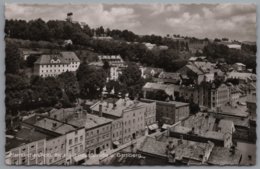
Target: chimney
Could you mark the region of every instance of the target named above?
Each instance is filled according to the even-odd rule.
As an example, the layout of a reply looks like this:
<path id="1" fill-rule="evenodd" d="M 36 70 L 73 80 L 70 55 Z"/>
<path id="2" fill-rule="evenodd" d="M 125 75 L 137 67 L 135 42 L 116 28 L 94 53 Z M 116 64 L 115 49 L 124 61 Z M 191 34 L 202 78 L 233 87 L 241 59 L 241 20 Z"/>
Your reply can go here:
<path id="1" fill-rule="evenodd" d="M 102 104 L 99 104 L 99 117 L 102 117 Z"/>

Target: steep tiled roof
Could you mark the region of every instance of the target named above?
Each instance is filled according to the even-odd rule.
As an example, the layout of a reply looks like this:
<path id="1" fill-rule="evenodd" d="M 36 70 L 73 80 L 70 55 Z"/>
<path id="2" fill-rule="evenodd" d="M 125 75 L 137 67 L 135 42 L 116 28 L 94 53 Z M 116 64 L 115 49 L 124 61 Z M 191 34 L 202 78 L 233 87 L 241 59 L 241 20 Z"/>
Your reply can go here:
<path id="1" fill-rule="evenodd" d="M 68 64 L 72 62 L 80 62 L 80 61 L 74 52 L 60 52 L 60 54 L 48 54 L 48 55 L 46 54 L 42 55 L 38 58 L 34 64 Z M 51 63 L 52 58 L 54 61 L 59 60 L 61 61 L 56 63 Z"/>
<path id="2" fill-rule="evenodd" d="M 61 56 L 66 60 L 64 61 L 71 62 L 80 62 L 79 58 L 78 58 L 74 52 L 70 52 L 66 51 L 67 52 L 60 52 Z"/>
<path id="3" fill-rule="evenodd" d="M 59 55 L 44 55 L 46 54 L 42 55 L 38 58 L 34 64 L 58 64 L 62 63 L 64 64 L 68 64 L 70 63 L 66 61 Z M 53 59 L 55 60 L 59 59 L 60 61 L 60 63 L 51 63 L 52 58 Z"/>

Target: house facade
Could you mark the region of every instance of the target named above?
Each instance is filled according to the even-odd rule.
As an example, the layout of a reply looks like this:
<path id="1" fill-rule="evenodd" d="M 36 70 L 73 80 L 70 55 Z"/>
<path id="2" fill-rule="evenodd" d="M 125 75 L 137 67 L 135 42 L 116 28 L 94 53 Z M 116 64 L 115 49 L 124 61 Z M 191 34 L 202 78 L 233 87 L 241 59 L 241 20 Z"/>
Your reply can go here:
<path id="1" fill-rule="evenodd" d="M 74 52 L 61 52 L 58 54 L 41 55 L 38 59 L 34 64 L 34 75 L 40 76 L 43 77 L 47 77 L 51 76 L 54 77 L 59 75 L 60 74 L 68 71 L 69 72 L 75 72 L 78 68 L 80 64 L 80 60 L 79 59 Z"/>

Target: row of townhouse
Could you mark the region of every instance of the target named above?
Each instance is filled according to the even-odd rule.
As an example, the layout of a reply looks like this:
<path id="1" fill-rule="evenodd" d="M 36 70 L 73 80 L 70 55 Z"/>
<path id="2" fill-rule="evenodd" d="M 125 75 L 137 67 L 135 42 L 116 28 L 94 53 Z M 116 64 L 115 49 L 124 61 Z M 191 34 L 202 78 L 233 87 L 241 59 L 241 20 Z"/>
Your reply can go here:
<path id="1" fill-rule="evenodd" d="M 139 103 L 133 101 L 120 99 L 112 105 L 104 102 L 99 102 L 92 106 L 93 113 L 89 113 L 81 108 L 54 109 L 45 116 L 40 116 L 36 115 L 23 121 L 21 125 L 21 130 L 8 136 L 7 141 L 9 146 L 6 150 L 6 164 L 11 165 L 69 165 L 82 164 L 88 159 L 94 157 L 99 154 L 106 153 L 107 151 L 116 147 L 120 144 L 124 144 L 129 142 L 144 135 L 148 129 L 148 126 L 155 125 L 156 127 L 156 103 Z M 107 105 L 110 105 L 110 113 L 106 113 L 109 108 Z M 117 116 L 119 112 L 121 112 L 121 116 Z M 110 117 L 106 117 L 106 114 L 111 115 Z M 97 108 L 96 114 L 95 115 L 96 106 Z M 115 109 L 115 105 L 118 109 Z"/>
<path id="2" fill-rule="evenodd" d="M 21 125 L 21 129 L 15 133 L 12 133 L 12 135 L 8 135 L 6 141 L 7 141 L 5 161 L 7 165 L 67 165 L 76 164 L 84 162 L 85 142 L 85 128 L 83 127 L 79 128 L 75 126 L 64 123 L 48 117 L 33 116 L 25 121 L 23 121 Z"/>
<path id="3" fill-rule="evenodd" d="M 148 103 L 140 102 L 136 100 L 132 100 L 125 98 L 127 99 L 120 99 L 116 101 L 100 101 L 95 104 L 90 108 L 93 114 L 98 114 L 101 116 L 108 118 L 112 120 L 112 142 L 114 147 L 117 147 L 118 145 L 127 143 L 144 135 L 148 133 L 149 126 L 153 126 L 153 130 L 158 129 L 156 118 L 156 102 Z"/>

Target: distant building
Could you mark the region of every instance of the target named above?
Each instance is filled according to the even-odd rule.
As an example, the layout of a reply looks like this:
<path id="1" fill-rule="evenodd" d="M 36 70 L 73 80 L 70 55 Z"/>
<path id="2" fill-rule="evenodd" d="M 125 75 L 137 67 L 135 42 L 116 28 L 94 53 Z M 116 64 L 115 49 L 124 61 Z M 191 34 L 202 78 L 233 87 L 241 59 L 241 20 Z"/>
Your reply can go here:
<path id="1" fill-rule="evenodd" d="M 209 107 L 212 108 L 216 108 L 221 106 L 229 102 L 229 88 L 224 84 L 222 84 L 217 87 L 213 84 L 211 89 L 210 96 L 210 102 Z"/>
<path id="2" fill-rule="evenodd" d="M 112 145 L 111 140 L 111 135 L 112 131 L 111 120 L 107 118 L 102 117 L 101 113 L 98 117 L 97 115 L 82 113 L 72 115 L 68 121 L 69 124 L 71 124 L 75 125 L 79 127 L 83 127 L 85 128 L 84 137 L 85 151 L 88 157 L 91 157 L 91 155 L 99 154 L 107 150 L 111 149 Z"/>
<path id="3" fill-rule="evenodd" d="M 48 164 L 52 163 L 52 165 L 73 165 L 82 163 L 86 160 L 85 147 L 85 128 L 74 125 L 67 123 L 68 118 L 64 122 L 48 117 L 35 116 L 30 119 L 23 121 L 23 126 L 29 127 L 40 131 L 46 133 L 54 138 L 49 140 L 48 139 L 46 146 L 48 152 L 53 154 L 50 156 L 48 156 Z M 55 160 L 55 153 L 62 156 L 59 159 L 57 155 Z M 63 143 L 65 138 L 65 144 Z M 54 145 L 54 150 L 53 148 Z"/>
<path id="4" fill-rule="evenodd" d="M 256 93 L 252 93 L 254 94 L 248 95 L 247 102 L 246 101 L 247 105 L 248 111 L 250 114 L 250 118 L 252 122 L 252 123 L 256 124 L 256 110 L 257 106 L 256 101 Z"/>
<path id="5" fill-rule="evenodd" d="M 61 135 L 61 136 L 56 137 L 46 141 L 46 154 L 47 154 L 45 162 L 46 165 L 65 165 L 66 146 L 66 137 L 65 135 Z"/>
<path id="6" fill-rule="evenodd" d="M 204 113 L 198 113 L 195 115 L 191 116 L 187 119 L 182 122 L 182 124 L 178 125 L 175 126 L 169 129 L 170 135 L 171 137 L 175 137 L 179 138 L 183 137 L 183 139 L 187 139 L 193 141 L 202 142 L 206 142 L 210 141 L 214 143 L 217 146 L 225 147 L 229 148 L 233 145 L 232 136 L 234 132 L 235 131 L 233 122 L 228 120 L 224 120 L 221 122 L 216 121 L 216 119 L 213 115 L 209 115 Z M 214 126 L 218 126 L 217 128 Z"/>
<path id="7" fill-rule="evenodd" d="M 174 98 L 174 85 L 168 84 L 170 85 L 165 84 L 153 83 L 148 82 L 143 86 L 142 90 L 143 92 L 143 97 L 146 98 L 147 98 L 147 93 L 149 92 L 164 91 L 165 93 L 173 98 Z"/>
<path id="8" fill-rule="evenodd" d="M 227 47 L 231 49 L 234 49 L 241 50 L 241 45 L 237 44 L 228 44 Z"/>
<path id="9" fill-rule="evenodd" d="M 256 142 L 257 136 L 257 132 L 256 134 L 257 128 L 257 120 L 256 111 L 257 107 L 256 98 L 256 93 L 252 93 L 254 94 L 249 95 L 247 99 L 247 108 L 250 115 L 249 118 L 249 122 L 250 126 L 248 136 L 252 141 Z"/>
<path id="10" fill-rule="evenodd" d="M 154 78 L 158 77 L 158 76 L 162 71 L 163 73 L 163 69 L 159 68 L 147 67 L 140 66 L 141 74 L 141 76 L 145 79 L 150 78 Z"/>
<path id="11" fill-rule="evenodd" d="M 154 44 L 146 42 L 145 44 L 145 42 L 143 43 L 148 50 L 151 50 L 155 48 L 156 46 L 156 44 Z"/>
<path id="12" fill-rule="evenodd" d="M 42 165 L 46 164 L 46 146 L 47 148 L 46 140 L 52 139 L 53 138 L 60 135 L 57 134 L 53 135 L 44 131 L 39 130 L 32 127 L 26 126 L 28 127 L 22 126 L 20 130 L 16 131 L 17 132 L 9 133 L 7 131 L 6 139 L 6 143 L 5 148 L 6 154 L 5 161 L 6 159 L 6 164 L 11 165 Z"/>
<path id="13" fill-rule="evenodd" d="M 233 69 L 239 72 L 242 72 L 246 70 L 246 65 L 245 65 L 241 63 L 236 63 L 232 65 Z"/>
<path id="14" fill-rule="evenodd" d="M 223 71 L 222 73 L 219 69 L 218 70 L 216 64 L 209 62 L 194 61 L 196 62 L 191 61 L 193 62 L 187 62 L 189 63 L 180 69 L 176 71 L 178 73 L 187 75 L 190 79 L 194 80 L 194 83 L 199 85 L 200 84 L 204 81 L 209 82 L 213 81 L 217 76 L 221 76 L 223 75 Z"/>
<path id="15" fill-rule="evenodd" d="M 109 79 L 107 80 L 118 80 L 119 76 L 122 72 L 123 69 L 127 67 L 127 66 L 123 60 L 120 55 L 99 55 L 98 57 L 98 61 L 96 62 L 91 62 L 89 65 L 97 67 L 103 67 L 105 62 L 107 62 L 109 66 Z"/>
<path id="16" fill-rule="evenodd" d="M 92 113 L 101 113 L 102 111 L 102 116 L 113 119 L 112 124 L 112 140 L 114 145 L 116 146 L 119 144 L 124 144 L 145 135 L 150 124 L 151 125 L 156 124 L 156 103 L 143 103 L 138 101 L 134 101 L 127 99 L 120 99 L 115 102 L 102 101 L 98 102 L 91 107 Z"/>
<path id="17" fill-rule="evenodd" d="M 106 40 L 109 41 L 114 39 L 110 36 L 103 35 L 101 36 L 93 36 L 93 39 L 102 40 Z"/>
<path id="18" fill-rule="evenodd" d="M 207 60 L 206 56 L 200 56 L 198 57 L 190 57 L 189 60 L 191 62 L 195 62 L 199 61 L 206 62 Z"/>
<path id="19" fill-rule="evenodd" d="M 168 46 L 164 45 L 159 45 L 157 48 L 160 50 L 168 50 L 170 48 Z"/>
<path id="20" fill-rule="evenodd" d="M 210 82 L 204 82 L 199 85 L 190 85 L 188 86 L 184 85 L 180 85 L 179 88 L 175 87 L 176 91 L 175 92 L 176 98 L 181 98 L 188 102 L 192 101 L 193 103 L 197 104 L 202 107 L 206 107 L 211 109 L 215 109 L 220 106 L 229 102 L 229 87 L 227 86 L 223 83 L 218 85 L 214 83 Z"/>
<path id="21" fill-rule="evenodd" d="M 41 55 L 44 53 L 41 51 L 36 50 L 24 49 L 20 48 L 19 50 L 20 50 L 21 55 L 23 59 L 23 60 L 27 60 L 27 58 L 31 55 L 38 55 L 36 56 Z"/>
<path id="22" fill-rule="evenodd" d="M 231 71 L 233 72 L 229 72 L 227 75 L 227 79 L 238 79 L 241 83 L 254 82 L 256 81 L 256 74 L 250 73 L 239 72 Z"/>
<path id="23" fill-rule="evenodd" d="M 25 144 L 22 144 L 6 152 L 6 164 L 9 165 L 44 165 L 45 163 L 45 156 L 43 156 L 47 153 L 45 152 L 46 144 L 46 140 L 44 139 L 40 139 L 42 140 L 33 141 L 29 143 Z"/>
<path id="24" fill-rule="evenodd" d="M 166 72 L 162 71 L 164 72 L 161 72 L 156 80 L 157 81 L 160 83 L 171 84 L 180 84 L 181 80 L 181 76 L 180 73 Z"/>
<path id="25" fill-rule="evenodd" d="M 86 157 L 85 150 L 85 128 L 83 127 L 66 133 L 66 165 L 81 164 L 84 162 L 85 162 L 87 155 Z"/>
<path id="26" fill-rule="evenodd" d="M 232 153 L 230 148 L 222 147 L 214 147 L 211 153 L 207 163 L 210 165 L 216 165 L 225 166 L 230 165 L 228 166 L 235 165 L 239 165 L 241 163 L 242 157 L 242 153 L 238 150 L 237 149 L 233 150 L 234 152 Z"/>
<path id="27" fill-rule="evenodd" d="M 151 157 L 155 157 L 161 159 L 166 159 L 168 164 L 187 165 L 195 165 L 201 164 L 199 165 L 207 164 L 207 162 L 211 154 L 214 145 L 212 142 L 204 143 L 197 142 L 169 137 L 165 140 L 165 139 L 161 140 L 157 140 L 154 138 L 150 137 L 146 137 L 144 141 L 138 150 L 138 154 L 139 153 L 145 156 Z"/>
<path id="28" fill-rule="evenodd" d="M 80 61 L 74 52 L 60 52 L 59 54 L 41 55 L 38 59 L 34 64 L 34 75 L 40 76 L 43 77 L 54 76 L 54 77 L 60 74 L 68 71 L 71 72 L 75 72 L 78 68 L 80 64 Z"/>
<path id="29" fill-rule="evenodd" d="M 160 126 L 163 126 L 163 124 L 167 124 L 170 125 L 175 124 L 175 123 L 185 119 L 185 118 L 189 117 L 190 110 L 189 107 L 189 103 L 187 103 L 172 101 L 167 102 L 165 101 L 161 101 L 145 99 L 142 99 L 142 101 L 147 102 L 156 102 L 156 118 Z"/>
<path id="30" fill-rule="evenodd" d="M 111 148 L 111 120 L 102 116 L 102 114 L 95 115 L 91 114 L 88 114 L 86 111 L 79 107 L 75 107 L 77 108 L 72 108 L 53 110 L 50 114 L 50 116 L 65 122 L 70 125 L 75 126 L 79 128 L 85 127 L 84 144 L 84 152 L 85 150 L 87 156 L 96 155 L 94 154 L 99 154 L 102 152 Z"/>
<path id="31" fill-rule="evenodd" d="M 231 106 L 234 106 L 237 102 L 239 99 L 241 95 L 241 91 L 238 86 L 235 86 L 231 84 L 228 84 L 229 90 L 229 102 Z"/>
<path id="32" fill-rule="evenodd" d="M 63 45 L 64 47 L 70 45 L 74 44 L 73 43 L 71 39 L 66 39 L 68 40 L 64 40 L 62 47 Z"/>
<path id="33" fill-rule="evenodd" d="M 210 43 L 209 42 L 208 40 L 198 39 L 189 39 L 188 45 L 189 47 L 189 51 L 190 49 L 191 53 L 195 53 L 199 51 L 199 52 L 203 50 L 205 46 L 206 46 Z"/>

